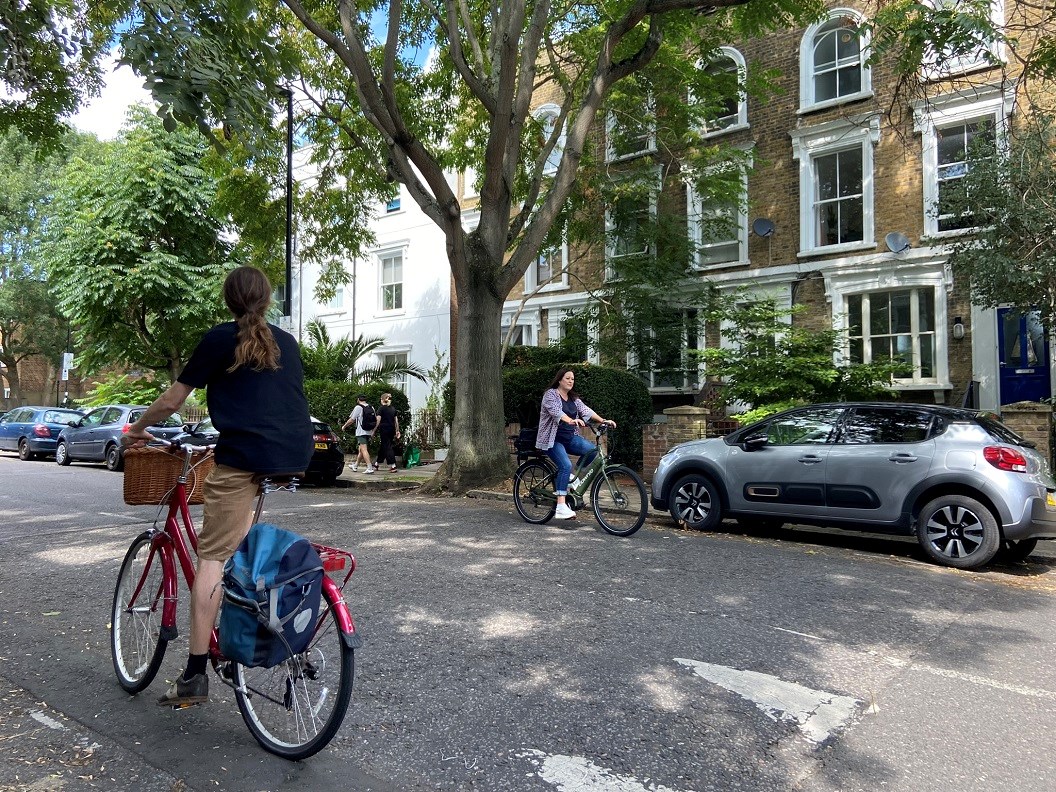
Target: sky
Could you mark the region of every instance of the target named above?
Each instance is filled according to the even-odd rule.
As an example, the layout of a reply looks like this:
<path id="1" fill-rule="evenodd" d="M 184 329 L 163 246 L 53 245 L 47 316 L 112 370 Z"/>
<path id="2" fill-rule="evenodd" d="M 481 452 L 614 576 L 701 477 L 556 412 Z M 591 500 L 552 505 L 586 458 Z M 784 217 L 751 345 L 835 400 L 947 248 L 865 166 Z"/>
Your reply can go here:
<path id="1" fill-rule="evenodd" d="M 100 96 L 83 106 L 77 114 L 71 119 L 73 126 L 82 131 L 96 134 L 100 139 L 109 140 L 115 138 L 125 120 L 128 108 L 133 104 L 139 102 L 151 104 L 150 94 L 144 89 L 142 79 L 135 75 L 129 66 L 116 66 L 116 57 L 104 67 L 105 85 Z"/>

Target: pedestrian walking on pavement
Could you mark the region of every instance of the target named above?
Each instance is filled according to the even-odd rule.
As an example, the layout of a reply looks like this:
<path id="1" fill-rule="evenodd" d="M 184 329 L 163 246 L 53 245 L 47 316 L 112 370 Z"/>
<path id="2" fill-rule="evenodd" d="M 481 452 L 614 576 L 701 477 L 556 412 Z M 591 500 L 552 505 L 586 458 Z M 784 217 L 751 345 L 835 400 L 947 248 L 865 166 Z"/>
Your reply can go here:
<path id="1" fill-rule="evenodd" d="M 369 452 L 369 442 L 377 430 L 378 423 L 377 415 L 372 406 L 368 403 L 366 394 L 357 394 L 357 404 L 342 427 L 343 432 L 354 423 L 357 446 L 357 455 L 351 466 L 352 472 L 358 472 L 360 462 L 364 465 L 364 473 L 374 473 L 378 466 L 371 463 Z"/>
<path id="2" fill-rule="evenodd" d="M 401 436 L 396 410 L 391 403 L 392 397 L 390 393 L 386 393 L 381 396 L 381 406 L 378 412 L 378 430 L 381 445 L 377 461 L 378 465 L 386 462 L 389 466 L 389 472 L 397 472 L 394 447 L 395 443 Z"/>

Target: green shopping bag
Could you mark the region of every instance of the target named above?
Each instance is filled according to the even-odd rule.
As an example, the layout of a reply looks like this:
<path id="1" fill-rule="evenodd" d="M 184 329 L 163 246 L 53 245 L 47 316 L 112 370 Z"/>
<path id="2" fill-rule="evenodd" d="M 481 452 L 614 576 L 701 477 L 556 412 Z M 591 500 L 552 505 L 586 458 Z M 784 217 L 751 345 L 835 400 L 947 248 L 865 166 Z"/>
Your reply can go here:
<path id="1" fill-rule="evenodd" d="M 404 455 L 405 467 L 407 468 L 411 468 L 420 464 L 420 449 L 415 446 L 408 445 L 405 449 Z"/>

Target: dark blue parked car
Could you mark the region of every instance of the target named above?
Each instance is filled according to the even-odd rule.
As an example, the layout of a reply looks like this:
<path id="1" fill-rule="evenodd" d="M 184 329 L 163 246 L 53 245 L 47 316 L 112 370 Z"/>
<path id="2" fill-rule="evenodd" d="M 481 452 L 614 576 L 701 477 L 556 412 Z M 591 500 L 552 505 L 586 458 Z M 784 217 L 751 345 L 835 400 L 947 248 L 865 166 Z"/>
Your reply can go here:
<path id="1" fill-rule="evenodd" d="M 84 413 L 78 409 L 36 406 L 23 406 L 14 409 L 0 416 L 0 450 L 17 451 L 22 461 L 28 461 L 44 455 L 54 455 L 59 433 L 72 421 L 79 420 Z"/>
<path id="2" fill-rule="evenodd" d="M 96 408 L 66 426 L 60 434 L 55 452 L 56 463 L 65 466 L 76 460 L 104 461 L 108 469 L 119 472 L 123 467 L 123 450 L 120 437 L 128 430 L 129 425 L 137 420 L 148 407 L 131 405 L 105 405 Z M 147 429 L 155 436 L 168 439 L 182 433 L 183 421 L 177 413 Z"/>

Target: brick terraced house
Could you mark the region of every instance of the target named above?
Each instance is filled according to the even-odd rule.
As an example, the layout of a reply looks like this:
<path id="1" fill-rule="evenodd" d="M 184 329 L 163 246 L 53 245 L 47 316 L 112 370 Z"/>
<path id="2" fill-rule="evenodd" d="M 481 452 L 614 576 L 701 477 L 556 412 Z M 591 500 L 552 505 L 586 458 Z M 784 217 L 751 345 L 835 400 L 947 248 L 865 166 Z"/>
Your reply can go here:
<path id="1" fill-rule="evenodd" d="M 684 231 L 695 247 L 694 273 L 726 290 L 745 289 L 752 299 L 769 300 L 782 307 L 807 306 L 793 321 L 808 327 L 833 327 L 847 331 L 844 358 L 855 362 L 899 358 L 907 363 L 906 375 L 890 386 L 905 400 L 993 409 L 1010 402 L 1045 399 L 1053 393 L 1048 339 L 1034 318 L 1006 308 L 986 309 L 971 305 L 968 283 L 957 280 L 947 263 L 944 242 L 966 232 L 964 218 L 940 213 L 942 193 L 965 174 L 967 146 L 982 136 L 999 148 L 1022 107 L 1015 62 L 994 42 L 983 42 L 977 56 L 921 67 L 919 97 L 894 107 L 893 71 L 882 63 L 870 65 L 868 36 L 862 33 L 866 4 L 836 4 L 816 24 L 744 42 L 729 42 L 706 68 L 736 72 L 743 79 L 747 69 L 774 70 L 779 90 L 765 102 L 734 95 L 704 137 L 743 150 L 754 164 L 743 175 L 744 203 L 708 207 L 666 167 L 646 128 L 636 143 L 615 145 L 611 129 L 598 131 L 599 156 L 615 166 L 657 167 L 657 189 L 642 212 L 671 212 L 684 218 Z M 629 252 L 618 227 L 598 210 L 597 221 L 605 250 L 570 251 L 568 244 L 545 251 L 504 305 L 504 330 L 514 324 L 513 343 L 541 345 L 577 333 L 585 338 L 590 329 L 578 314 L 592 297 L 581 284 L 596 282 L 612 261 Z M 658 408 L 691 402 L 705 381 L 703 370 L 675 378 L 642 371 Z M 670 349 L 670 358 L 717 341 L 717 334 L 695 325 L 690 315 L 680 349 Z M 534 115 L 545 123 L 557 117 L 560 98 L 540 92 Z M 717 237 L 700 218 L 720 210 L 736 220 Z M 1012 13 L 996 0 L 992 12 L 999 23 Z M 584 342 L 583 357 L 597 361 L 597 354 Z M 995 67 L 985 53 L 996 55 L 1003 65 Z"/>

